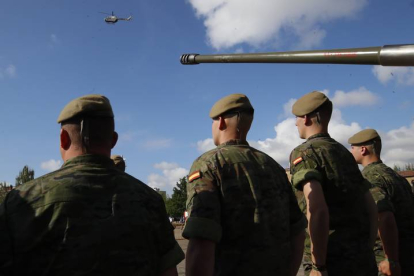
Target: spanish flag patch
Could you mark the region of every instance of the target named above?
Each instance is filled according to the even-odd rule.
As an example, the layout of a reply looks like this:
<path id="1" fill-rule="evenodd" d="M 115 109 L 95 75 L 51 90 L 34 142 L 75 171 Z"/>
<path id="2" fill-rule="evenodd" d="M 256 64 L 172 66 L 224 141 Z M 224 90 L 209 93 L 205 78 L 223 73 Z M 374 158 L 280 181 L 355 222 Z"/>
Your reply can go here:
<path id="1" fill-rule="evenodd" d="M 295 165 L 296 165 L 302 161 L 303 161 L 303 158 L 301 157 L 299 157 L 297 158 L 293 161 L 294 166 Z"/>
<path id="2" fill-rule="evenodd" d="M 200 171 L 197 171 L 193 172 L 190 176 L 189 174 L 188 181 L 191 182 L 201 177 L 201 173 Z"/>

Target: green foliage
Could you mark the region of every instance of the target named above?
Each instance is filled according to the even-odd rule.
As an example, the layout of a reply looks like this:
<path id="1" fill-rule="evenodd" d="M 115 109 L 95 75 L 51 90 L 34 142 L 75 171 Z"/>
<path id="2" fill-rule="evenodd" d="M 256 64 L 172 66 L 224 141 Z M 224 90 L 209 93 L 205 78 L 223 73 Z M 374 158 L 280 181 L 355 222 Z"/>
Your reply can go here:
<path id="1" fill-rule="evenodd" d="M 10 185 L 9 185 L 5 182 L 0 182 L 0 203 L 3 202 L 9 190 Z"/>
<path id="2" fill-rule="evenodd" d="M 397 172 L 401 171 L 401 167 L 397 165 L 394 165 L 393 170 Z"/>
<path id="3" fill-rule="evenodd" d="M 405 165 L 405 170 L 408 171 L 414 171 L 414 163 L 409 163 Z"/>
<path id="4" fill-rule="evenodd" d="M 173 193 L 171 197 L 167 199 L 166 204 L 167 213 L 172 217 L 181 217 L 183 214 L 186 208 L 187 193 L 186 189 L 187 183 L 187 178 L 183 177 L 176 183 L 176 187 L 173 188 Z"/>
<path id="5" fill-rule="evenodd" d="M 25 165 L 22 170 L 16 178 L 16 187 L 22 184 L 34 179 L 34 170 L 30 169 L 27 165 Z"/>
<path id="6" fill-rule="evenodd" d="M 414 171 L 414 163 L 408 163 L 403 166 L 402 167 L 397 165 L 394 165 L 393 169 L 397 172 L 402 171 Z"/>

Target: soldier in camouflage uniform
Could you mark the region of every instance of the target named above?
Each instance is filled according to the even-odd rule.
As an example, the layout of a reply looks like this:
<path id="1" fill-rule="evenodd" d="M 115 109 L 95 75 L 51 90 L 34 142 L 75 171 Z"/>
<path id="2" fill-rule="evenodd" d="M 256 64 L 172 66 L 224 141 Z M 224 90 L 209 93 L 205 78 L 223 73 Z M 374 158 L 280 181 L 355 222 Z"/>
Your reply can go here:
<path id="1" fill-rule="evenodd" d="M 186 268 L 187 276 L 218 275 L 224 276 L 229 275 L 296 275 L 302 258 L 304 235 L 306 217 L 301 213 L 284 169 L 269 156 L 249 146 L 246 139 L 253 117 L 253 108 L 245 95 L 233 94 L 219 100 L 211 110 L 213 140 L 217 147 L 196 159 L 192 166 L 188 179 L 187 193 L 188 191 L 187 208 L 189 215 L 182 236 L 190 240 L 187 251 Z"/>
<path id="2" fill-rule="evenodd" d="M 298 129 L 300 138 L 307 140 L 292 151 L 290 161 L 292 183 L 297 190 L 297 194 L 302 209 L 307 215 L 309 225 L 304 258 L 304 267 L 306 275 L 357 276 L 377 275 L 377 271 L 372 248 L 376 234 L 376 211 L 375 204 L 369 192 L 369 183 L 364 180 L 352 155 L 345 147 L 330 137 L 328 133 L 328 126 L 332 112 L 332 102 L 321 92 L 315 91 L 305 95 L 295 102 L 292 108 L 292 112 L 296 117 L 296 125 Z"/>
<path id="3" fill-rule="evenodd" d="M 64 163 L 61 169 L 26 183 L 11 191 L 0 207 L 0 275 L 71 275 L 177 275 L 176 265 L 184 258 L 184 254 L 175 240 L 161 196 L 149 187 L 131 176 L 116 169 L 110 157 L 111 148 L 116 144 L 117 135 L 114 131 L 114 116 L 108 99 L 100 95 L 88 95 L 73 100 L 62 111 L 58 119 L 61 124 L 60 149 Z"/>
<path id="4" fill-rule="evenodd" d="M 366 129 L 357 133 L 348 140 L 351 145 L 351 151 L 356 161 L 364 166 L 362 173 L 365 178 L 371 183 L 371 192 L 378 207 L 379 229 L 379 236 L 374 248 L 381 275 L 401 275 L 406 276 L 414 274 L 414 196 L 408 181 L 383 163 L 380 156 L 382 144 L 381 139 L 376 130 L 372 129 Z"/>
<path id="5" fill-rule="evenodd" d="M 117 168 L 123 172 L 125 172 L 126 165 L 125 162 L 124 158 L 120 155 L 112 155 L 111 158 L 112 159 L 114 163 L 116 168 Z"/>

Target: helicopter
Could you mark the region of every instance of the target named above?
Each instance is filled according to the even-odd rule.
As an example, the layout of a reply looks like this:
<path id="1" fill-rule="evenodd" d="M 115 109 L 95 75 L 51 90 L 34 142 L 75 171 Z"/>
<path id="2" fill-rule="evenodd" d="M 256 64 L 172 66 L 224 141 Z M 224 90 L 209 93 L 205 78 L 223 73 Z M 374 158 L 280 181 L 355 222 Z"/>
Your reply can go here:
<path id="1" fill-rule="evenodd" d="M 119 21 L 120 20 L 126 21 L 130 21 L 132 18 L 132 16 L 130 16 L 127 18 L 118 18 L 116 15 L 115 17 L 113 10 L 111 14 L 108 13 L 100 12 L 101 13 L 109 15 L 110 16 L 105 17 L 105 19 L 104 19 L 106 23 L 113 24 Z"/>

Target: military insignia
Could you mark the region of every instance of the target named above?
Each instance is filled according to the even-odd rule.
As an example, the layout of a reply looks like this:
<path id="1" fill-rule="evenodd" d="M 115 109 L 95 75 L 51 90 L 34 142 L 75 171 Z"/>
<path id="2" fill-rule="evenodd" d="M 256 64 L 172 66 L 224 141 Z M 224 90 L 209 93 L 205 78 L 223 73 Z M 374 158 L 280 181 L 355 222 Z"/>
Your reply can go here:
<path id="1" fill-rule="evenodd" d="M 199 178 L 201 178 L 201 173 L 200 171 L 197 171 L 193 172 L 190 176 L 189 174 L 188 181 L 191 182 Z"/>
<path id="2" fill-rule="evenodd" d="M 301 157 L 299 157 L 297 158 L 293 161 L 294 166 L 295 165 L 296 165 L 302 161 L 303 161 L 303 158 Z"/>

